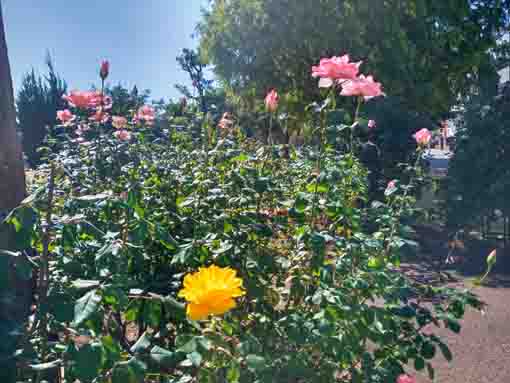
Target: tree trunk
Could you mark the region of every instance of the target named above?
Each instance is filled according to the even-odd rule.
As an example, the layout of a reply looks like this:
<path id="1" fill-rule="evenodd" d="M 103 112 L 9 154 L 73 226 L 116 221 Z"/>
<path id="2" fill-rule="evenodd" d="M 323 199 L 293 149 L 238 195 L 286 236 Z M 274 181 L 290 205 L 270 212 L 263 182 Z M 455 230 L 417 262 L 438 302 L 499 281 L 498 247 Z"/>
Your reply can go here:
<path id="1" fill-rule="evenodd" d="M 13 88 L 10 71 L 1 6 L 0 1 L 0 214 L 14 208 L 22 201 L 25 196 L 26 191 L 25 187 L 24 164 L 21 148 L 17 133 L 16 124 L 16 114 L 14 104 Z"/>
<path id="2" fill-rule="evenodd" d="M 21 146 L 17 134 L 13 90 L 2 15 L 2 6 L 0 1 L 0 249 L 10 249 L 9 239 L 13 237 L 10 229 L 2 224 L 5 215 L 22 201 L 26 194 L 24 168 Z M 13 258 L 2 254 L 0 258 L 0 336 L 0 382 L 5 383 L 16 382 L 16 361 L 13 356 L 16 349 L 18 338 L 15 334 L 23 331 L 31 299 L 31 286 L 17 277 Z"/>

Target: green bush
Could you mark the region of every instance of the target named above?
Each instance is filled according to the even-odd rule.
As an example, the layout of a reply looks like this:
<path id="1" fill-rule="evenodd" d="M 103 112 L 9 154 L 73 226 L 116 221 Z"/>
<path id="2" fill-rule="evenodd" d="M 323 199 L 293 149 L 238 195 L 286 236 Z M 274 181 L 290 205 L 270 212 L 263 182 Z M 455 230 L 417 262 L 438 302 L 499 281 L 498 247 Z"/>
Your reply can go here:
<path id="1" fill-rule="evenodd" d="M 344 124 L 328 127 L 326 110 L 336 107 L 326 103 L 314 106 L 318 123 L 314 131 L 319 144 L 298 149 L 287 146 L 267 146 L 245 137 L 235 125 L 221 131 L 212 125 L 207 115 L 197 119 L 198 138 L 174 131 L 162 137 L 154 136 L 150 109 L 126 117 L 129 125 L 115 128 L 109 123 L 87 123 L 89 130 L 75 130 L 89 116 L 82 110 L 66 123 L 67 141 L 49 139 L 47 161 L 37 173 L 50 181 L 37 184 L 32 195 L 6 219 L 16 228 L 18 250 L 37 249 L 39 258 L 29 261 L 21 252 L 1 255 L 25 260 L 20 269 L 28 279 L 33 268 L 39 268 L 38 299 L 33 319 L 17 333 L 7 333 L 18 341 L 18 349 L 2 354 L 20 365 L 19 381 L 52 379 L 58 367 L 63 367 L 66 381 L 127 383 L 158 382 L 347 382 L 392 382 L 410 366 L 434 376 L 431 360 L 439 351 L 450 361 L 452 356 L 446 344 L 429 330 L 431 324 L 460 332 L 459 320 L 468 306 L 480 308 L 481 302 L 469 292 L 420 284 L 399 271 L 401 253 L 417 246 L 407 238 L 411 229 L 400 221 L 413 215 L 413 184 L 392 183 L 385 191 L 385 201 L 367 201 L 366 171 L 353 153 L 352 136 L 346 151 L 330 140 L 332 129 L 339 135 L 352 127 Z M 200 321 L 191 320 L 179 295 L 184 277 L 211 265 L 233 269 L 242 281 L 244 292 L 230 312 Z M 219 297 L 211 294 L 211 306 Z M 223 289 L 204 285 L 203 289 Z"/>

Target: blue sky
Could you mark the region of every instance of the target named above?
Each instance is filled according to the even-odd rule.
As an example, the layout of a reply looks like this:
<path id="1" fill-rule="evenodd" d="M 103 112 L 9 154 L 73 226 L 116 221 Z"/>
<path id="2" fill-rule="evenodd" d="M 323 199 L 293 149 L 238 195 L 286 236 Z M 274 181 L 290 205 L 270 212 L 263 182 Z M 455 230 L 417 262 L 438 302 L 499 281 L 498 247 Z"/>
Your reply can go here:
<path id="1" fill-rule="evenodd" d="M 120 82 L 125 86 L 131 87 L 135 84 L 141 89 L 150 88 L 154 99 L 176 97 L 180 94 L 172 86 L 176 83 L 188 83 L 185 73 L 180 70 L 175 59 L 182 48 L 196 46 L 197 42 L 191 36 L 201 14 L 201 7 L 206 6 L 208 0 L 89 0 L 85 1 L 69 0 L 2 0 L 3 11 L 12 75 L 15 88 L 20 84 L 23 75 L 33 67 L 39 72 L 44 70 L 44 61 L 47 49 L 52 56 L 57 71 L 63 75 L 71 89 L 87 88 L 96 81 L 99 62 L 104 58 L 110 59 L 111 65 L 110 83 Z"/>

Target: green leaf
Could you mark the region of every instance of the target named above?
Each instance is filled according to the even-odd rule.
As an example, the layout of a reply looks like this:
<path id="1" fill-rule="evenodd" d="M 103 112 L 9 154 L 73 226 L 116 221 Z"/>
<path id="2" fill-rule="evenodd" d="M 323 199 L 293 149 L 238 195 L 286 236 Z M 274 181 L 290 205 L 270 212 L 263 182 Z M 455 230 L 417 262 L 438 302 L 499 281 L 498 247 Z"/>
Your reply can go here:
<path id="1" fill-rule="evenodd" d="M 448 328 L 455 333 L 459 334 L 461 330 L 461 326 L 457 320 L 449 319 L 447 319 L 446 322 L 447 329 Z"/>
<path id="2" fill-rule="evenodd" d="M 240 367 L 239 363 L 238 363 L 234 360 L 232 360 L 229 365 L 226 376 L 229 383 L 238 383 L 241 376 Z"/>
<path id="3" fill-rule="evenodd" d="M 424 359 L 420 357 L 416 357 L 414 361 L 414 366 L 417 371 L 420 371 L 424 369 L 425 367 L 425 361 Z"/>
<path id="4" fill-rule="evenodd" d="M 165 296 L 162 301 L 169 306 L 180 311 L 184 311 L 185 309 L 185 304 L 179 302 L 174 298 L 171 296 Z"/>
<path id="5" fill-rule="evenodd" d="M 315 193 L 317 187 L 317 192 L 320 193 L 327 193 L 329 190 L 329 185 L 326 183 L 322 183 L 316 184 L 315 182 L 311 182 L 313 183 L 310 183 L 306 186 L 306 190 L 310 193 Z"/>
<path id="6" fill-rule="evenodd" d="M 295 208 L 298 213 L 303 213 L 305 210 L 307 206 L 308 202 L 306 198 L 306 194 L 302 193 L 298 193 L 295 203 Z"/>
<path id="7" fill-rule="evenodd" d="M 99 305 L 101 301 L 101 295 L 97 294 L 97 290 L 92 290 L 86 294 L 82 297 L 76 301 L 74 311 L 74 317 L 73 326 L 79 326 L 88 319 L 95 313 L 97 312 Z"/>
<path id="8" fill-rule="evenodd" d="M 259 371 L 263 370 L 266 366 L 265 360 L 263 357 L 253 354 L 251 354 L 246 356 L 246 362 L 249 369 L 253 371 Z"/>
<path id="9" fill-rule="evenodd" d="M 150 356 L 153 361 L 161 365 L 166 368 L 174 368 L 180 360 L 180 359 L 176 353 L 170 351 L 158 346 L 154 346 L 150 352 Z"/>
<path id="10" fill-rule="evenodd" d="M 148 323 L 153 329 L 159 327 L 162 316 L 162 303 L 158 301 L 151 300 L 144 305 L 144 309 L 142 315 L 142 319 Z"/>
<path id="11" fill-rule="evenodd" d="M 453 356 L 448 346 L 442 342 L 441 341 L 438 345 L 445 359 L 449 362 L 451 362 L 453 358 Z"/>
<path id="12" fill-rule="evenodd" d="M 120 362 L 116 363 L 112 371 L 111 383 L 144 383 L 145 371 L 147 367 L 144 363 L 135 358 L 131 358 L 128 362 Z"/>
<path id="13" fill-rule="evenodd" d="M 197 342 L 195 338 L 188 335 L 181 335 L 176 338 L 176 344 L 179 348 L 175 351 L 181 352 L 187 354 L 189 354 L 197 350 Z"/>
<path id="14" fill-rule="evenodd" d="M 105 358 L 108 369 L 115 363 L 121 360 L 121 354 L 122 350 L 120 344 L 115 340 L 114 340 L 112 336 L 108 335 L 101 338 L 102 345 L 105 352 Z"/>
<path id="15" fill-rule="evenodd" d="M 434 358 L 436 351 L 435 345 L 432 343 L 427 341 L 423 343 L 421 350 L 421 355 L 426 359 L 430 359 Z"/>
<path id="16" fill-rule="evenodd" d="M 73 298 L 70 294 L 52 289 L 50 289 L 47 300 L 49 312 L 54 315 L 56 320 L 60 322 L 72 322 L 74 318 L 74 305 L 75 303 Z"/>
<path id="17" fill-rule="evenodd" d="M 157 227 L 157 231 L 158 241 L 168 250 L 173 251 L 177 249 L 178 245 L 177 241 L 171 236 L 169 232 L 158 225 Z"/>
<path id="18" fill-rule="evenodd" d="M 80 381 L 87 382 L 93 380 L 99 373 L 101 366 L 103 350 L 100 343 L 85 344 L 73 354 L 74 358 L 73 372 Z"/>
<path id="19" fill-rule="evenodd" d="M 84 289 L 97 288 L 100 286 L 100 282 L 97 280 L 83 280 L 79 279 L 72 282 L 72 286 L 77 289 Z"/>
<path id="20" fill-rule="evenodd" d="M 142 353 L 146 351 L 147 351 L 151 344 L 151 336 L 148 332 L 144 332 L 140 338 L 137 341 L 130 349 L 130 350 L 133 354 Z"/>
<path id="21" fill-rule="evenodd" d="M 187 355 L 188 358 L 194 366 L 198 367 L 201 365 L 202 359 L 202 355 L 199 353 L 195 351 Z"/>
<path id="22" fill-rule="evenodd" d="M 13 252 L 5 250 L 0 250 L 0 257 L 2 260 L 3 265 L 2 272 L 8 273 L 8 270 L 12 269 L 8 264 L 12 264 L 16 274 L 18 278 L 24 281 L 28 281 L 32 278 L 33 264 L 24 253 L 18 252 Z M 2 277 L 0 277 L 0 282 L 3 278 L 3 280 L 8 281 L 8 275 L 6 274 Z"/>

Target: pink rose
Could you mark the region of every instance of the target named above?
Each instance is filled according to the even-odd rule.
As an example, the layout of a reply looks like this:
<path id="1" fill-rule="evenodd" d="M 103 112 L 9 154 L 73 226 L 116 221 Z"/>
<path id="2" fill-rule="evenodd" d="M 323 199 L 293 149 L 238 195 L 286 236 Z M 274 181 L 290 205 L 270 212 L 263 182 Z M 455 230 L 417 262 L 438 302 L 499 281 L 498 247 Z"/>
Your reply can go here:
<path id="1" fill-rule="evenodd" d="M 354 63 L 350 62 L 349 54 L 344 56 L 321 59 L 318 66 L 312 66 L 312 77 L 320 77 L 319 87 L 331 87 L 334 83 L 339 81 L 355 79 L 358 74 L 361 62 Z"/>
<path id="2" fill-rule="evenodd" d="M 122 129 L 126 127 L 128 122 L 126 118 L 121 116 L 113 116 L 112 119 L 112 125 L 117 129 Z"/>
<path id="3" fill-rule="evenodd" d="M 406 374 L 401 374 L 397 379 L 396 383 L 416 383 L 416 380 L 412 377 Z"/>
<path id="4" fill-rule="evenodd" d="M 61 121 L 64 125 L 68 125 L 71 122 L 77 117 L 71 113 L 72 112 L 67 109 L 63 110 L 57 111 L 57 119 Z"/>
<path id="5" fill-rule="evenodd" d="M 114 132 L 114 135 L 118 140 L 123 141 L 129 141 L 131 138 L 131 134 L 129 131 L 121 129 Z"/>
<path id="6" fill-rule="evenodd" d="M 89 108 L 92 100 L 96 94 L 95 92 L 85 91 L 79 91 L 73 90 L 68 95 L 64 95 L 63 98 L 65 100 L 69 103 L 70 106 L 78 108 L 83 109 Z"/>
<path id="7" fill-rule="evenodd" d="M 112 98 L 109 96 L 105 96 L 99 91 L 95 91 L 97 92 L 91 92 L 91 96 L 89 102 L 89 107 L 92 108 L 96 108 L 100 107 L 104 109 L 104 110 L 108 110 L 111 109 L 112 105 Z"/>
<path id="8" fill-rule="evenodd" d="M 375 120 L 369 120 L 368 123 L 368 128 L 372 129 L 376 127 L 377 125 Z"/>
<path id="9" fill-rule="evenodd" d="M 143 120 L 146 124 L 150 125 L 154 122 L 155 118 L 155 112 L 154 108 L 148 105 L 145 105 L 140 108 L 139 109 L 137 114 L 135 117 L 135 121 Z"/>
<path id="10" fill-rule="evenodd" d="M 103 81 L 104 80 L 108 77 L 109 73 L 109 70 L 110 66 L 109 61 L 105 60 L 104 59 L 101 63 L 100 70 L 100 77 Z"/>
<path id="11" fill-rule="evenodd" d="M 376 97 L 380 96 L 385 95 L 382 91 L 382 84 L 374 81 L 373 76 L 368 76 L 360 75 L 358 78 L 351 80 L 346 81 L 342 83 L 342 87 L 341 96 L 362 96 L 366 100 Z"/>
<path id="12" fill-rule="evenodd" d="M 391 182 L 390 180 L 387 186 L 387 189 L 392 189 L 396 188 L 396 182 L 395 180 L 391 180 Z"/>
<path id="13" fill-rule="evenodd" d="M 419 146 L 424 146 L 428 145 L 431 139 L 431 133 L 428 129 L 424 128 L 414 134 L 413 136 Z"/>
<path id="14" fill-rule="evenodd" d="M 100 108 L 88 119 L 97 123 L 106 123 L 109 119 L 109 115 Z"/>
<path id="15" fill-rule="evenodd" d="M 273 113 L 277 110 L 279 101 L 279 97 L 278 94 L 275 89 L 272 89 L 267 95 L 265 99 L 265 104 L 266 108 L 269 112 Z"/>

